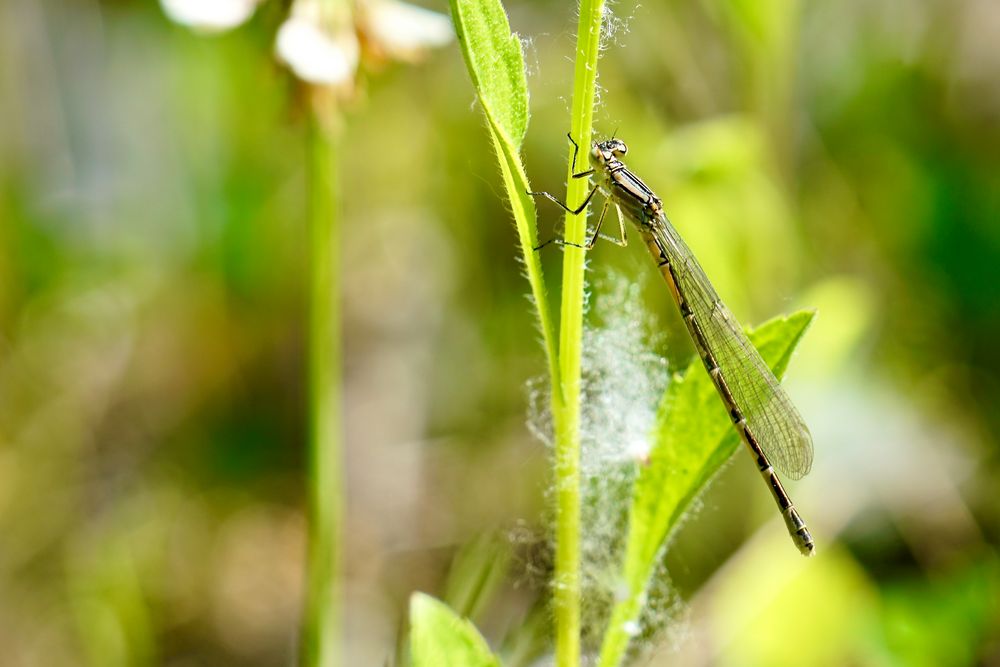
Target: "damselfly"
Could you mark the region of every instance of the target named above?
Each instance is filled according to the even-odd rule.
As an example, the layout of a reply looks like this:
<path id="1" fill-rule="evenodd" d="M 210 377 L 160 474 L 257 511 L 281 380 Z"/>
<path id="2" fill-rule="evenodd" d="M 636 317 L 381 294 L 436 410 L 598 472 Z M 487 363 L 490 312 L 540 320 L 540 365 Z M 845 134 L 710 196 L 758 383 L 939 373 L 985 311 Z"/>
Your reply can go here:
<path id="1" fill-rule="evenodd" d="M 791 536 L 801 553 L 812 556 L 814 544 L 809 530 L 779 481 L 774 467 L 796 480 L 809 472 L 813 457 L 811 436 L 802 418 L 773 374 L 744 333 L 740 324 L 721 300 L 691 251 L 665 215 L 661 201 L 646 184 L 628 169 L 620 159 L 627 153 L 626 143 L 613 138 L 602 142 L 593 142 L 589 155 L 591 169 L 572 174 L 574 178 L 594 178 L 595 184 L 581 206 L 574 210 L 547 192 L 536 192 L 529 195 L 547 197 L 572 214 L 580 214 L 598 190 L 607 198 L 594 232 L 583 247 L 590 249 L 600 235 L 600 230 L 609 206 L 614 205 L 618 212 L 621 239 L 608 239 L 625 246 L 627 239 L 624 218 L 628 218 L 637 228 L 671 291 L 695 346 L 739 435 L 753 457 L 779 508 Z M 573 168 L 575 173 L 579 147 L 570 135 L 574 147 Z M 565 245 L 575 245 L 564 241 L 556 242 Z"/>

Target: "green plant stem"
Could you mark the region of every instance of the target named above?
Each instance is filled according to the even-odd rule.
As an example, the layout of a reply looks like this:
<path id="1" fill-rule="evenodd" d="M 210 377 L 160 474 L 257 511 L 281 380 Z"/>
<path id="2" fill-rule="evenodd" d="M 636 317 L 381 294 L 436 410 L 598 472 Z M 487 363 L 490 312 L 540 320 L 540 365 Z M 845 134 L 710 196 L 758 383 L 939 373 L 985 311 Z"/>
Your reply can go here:
<path id="1" fill-rule="evenodd" d="M 308 460 L 309 542 L 306 600 L 300 664 L 306 667 L 332 667 L 339 664 L 341 607 L 339 582 L 343 484 L 341 466 L 342 450 L 340 364 L 341 354 L 340 331 L 337 195 L 337 148 L 332 116 L 335 112 L 317 104 L 314 109 L 308 145 L 309 229 L 309 309 L 308 358 L 309 452 Z"/>
<path id="2" fill-rule="evenodd" d="M 553 387 L 552 406 L 556 430 L 555 448 L 557 515 L 556 557 L 555 568 L 556 660 L 558 667 L 577 667 L 580 663 L 580 395 L 582 328 L 584 292 L 585 250 L 565 245 L 563 269 L 560 326 L 559 367 L 560 387 Z M 581 0 L 575 64 L 571 125 L 571 137 L 580 144 L 583 158 L 590 143 L 595 99 L 596 73 L 604 6 L 603 0 Z M 586 228 L 586 213 L 576 216 L 567 214 L 565 222 L 566 241 L 580 245 L 584 243 Z M 571 206 L 583 200 L 587 191 L 587 179 L 572 179 L 573 168 L 569 166 L 567 201 Z"/>

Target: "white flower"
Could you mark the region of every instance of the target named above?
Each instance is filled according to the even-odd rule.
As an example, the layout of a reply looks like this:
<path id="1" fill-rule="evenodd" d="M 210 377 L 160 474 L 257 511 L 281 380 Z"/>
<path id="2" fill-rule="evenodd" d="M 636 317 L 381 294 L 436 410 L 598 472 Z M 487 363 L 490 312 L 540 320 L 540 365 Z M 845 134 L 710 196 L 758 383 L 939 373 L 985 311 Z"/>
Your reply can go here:
<path id="1" fill-rule="evenodd" d="M 391 58 L 398 60 L 411 62 L 419 59 L 427 49 L 448 45 L 455 37 L 449 16 L 396 0 L 372 0 L 361 5 L 359 10 L 362 15 L 361 27 L 367 37 Z"/>
<path id="2" fill-rule="evenodd" d="M 276 42 L 277 56 L 301 79 L 312 84 L 339 88 L 341 92 L 350 92 L 364 47 L 364 53 L 370 64 L 375 64 L 386 57 L 409 62 L 417 61 L 427 49 L 444 45 L 455 39 L 448 16 L 394 0 L 371 0 L 351 5 L 323 5 L 316 0 L 295 0 L 288 18 L 279 30 Z"/>
<path id="3" fill-rule="evenodd" d="M 218 32 L 233 28 L 245 22 L 254 12 L 259 0 L 161 0 L 161 6 L 169 18 L 175 22 L 193 28 L 209 32 Z"/>
<path id="4" fill-rule="evenodd" d="M 301 79 L 312 84 L 336 86 L 352 82 L 358 63 L 359 47 L 357 39 L 353 31 L 344 30 L 334 35 L 323 29 L 319 22 L 304 14 L 293 14 L 283 23 L 278 32 L 276 43 L 277 56 Z"/>

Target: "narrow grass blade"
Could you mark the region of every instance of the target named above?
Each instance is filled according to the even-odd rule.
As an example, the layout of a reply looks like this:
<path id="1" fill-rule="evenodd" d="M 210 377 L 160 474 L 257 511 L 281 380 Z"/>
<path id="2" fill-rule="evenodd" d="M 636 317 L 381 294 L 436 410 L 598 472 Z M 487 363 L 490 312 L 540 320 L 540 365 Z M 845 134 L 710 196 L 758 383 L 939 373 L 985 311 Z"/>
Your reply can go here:
<path id="1" fill-rule="evenodd" d="M 465 545 L 458 551 L 450 566 L 445 588 L 444 600 L 458 613 L 465 617 L 476 618 L 490 602 L 507 576 L 511 558 L 511 551 L 508 544 L 495 535 L 481 535 Z"/>

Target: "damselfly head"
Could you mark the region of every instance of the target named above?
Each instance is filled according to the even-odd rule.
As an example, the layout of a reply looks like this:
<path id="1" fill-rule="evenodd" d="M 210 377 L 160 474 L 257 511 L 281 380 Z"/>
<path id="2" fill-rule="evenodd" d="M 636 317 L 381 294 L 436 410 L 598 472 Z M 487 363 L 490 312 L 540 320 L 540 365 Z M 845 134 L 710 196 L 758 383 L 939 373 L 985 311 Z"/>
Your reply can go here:
<path id="1" fill-rule="evenodd" d="M 594 142 L 591 152 L 591 162 L 597 165 L 602 165 L 613 160 L 616 160 L 623 156 L 627 153 L 627 146 L 623 141 L 613 138 L 602 142 Z"/>

